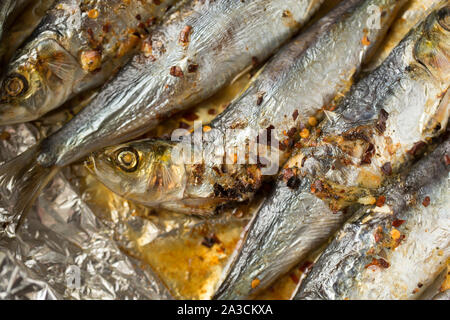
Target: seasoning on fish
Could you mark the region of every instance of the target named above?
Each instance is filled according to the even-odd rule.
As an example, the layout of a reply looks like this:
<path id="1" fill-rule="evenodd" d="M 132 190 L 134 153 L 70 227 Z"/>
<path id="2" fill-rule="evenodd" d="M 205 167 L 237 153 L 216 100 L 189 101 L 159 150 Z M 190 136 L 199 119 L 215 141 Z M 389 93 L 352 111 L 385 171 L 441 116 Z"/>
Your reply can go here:
<path id="1" fill-rule="evenodd" d="M 0 125 L 19 123 L 36 120 L 46 113 L 60 106 L 65 102 L 79 93 L 99 86 L 112 76 L 117 69 L 124 65 L 139 48 L 140 39 L 147 36 L 151 26 L 136 19 L 138 13 L 144 21 L 165 15 L 166 9 L 177 1 L 166 0 L 157 5 L 151 0 L 132 0 L 128 1 L 118 0 L 103 1 L 59 0 L 51 8 L 25 44 L 15 55 L 7 67 L 5 76 L 1 79 L 0 96 Z M 20 83 L 20 87 L 15 91 L 8 90 L 12 83 Z M 97 11 L 95 19 L 90 12 Z"/>
<path id="2" fill-rule="evenodd" d="M 334 98 L 348 91 L 353 77 L 381 39 L 403 1 L 369 1 L 351 0 L 344 3 L 281 49 L 254 78 L 248 89 L 203 130 L 198 128 L 203 138 L 198 141 L 196 132 L 183 137 L 184 142 L 174 143 L 158 140 L 141 141 L 108 148 L 102 152 L 95 153 L 91 159 L 92 171 L 108 188 L 129 199 L 151 206 L 167 208 L 171 210 L 199 214 L 208 214 L 214 211 L 219 204 L 232 201 L 242 201 L 251 197 L 264 180 L 274 176 L 289 154 L 294 142 L 302 135 L 306 139 L 313 127 L 303 129 L 309 122 L 316 125 L 312 118 L 321 110 L 332 103 Z M 112 160 L 120 150 L 132 148 L 145 159 L 145 165 L 136 168 L 135 172 L 125 172 Z M 371 5 L 378 5 L 380 9 L 381 29 L 365 28 L 372 17 L 367 13 Z M 368 47 L 360 41 L 365 34 L 372 40 Z M 246 146 L 256 153 L 245 153 Z M 271 156 L 279 152 L 280 159 Z M 155 184 L 151 181 L 163 181 Z"/>
<path id="3" fill-rule="evenodd" d="M 134 138 L 149 130 L 165 117 L 176 111 L 189 107 L 212 95 L 251 65 L 255 57 L 260 61 L 264 61 L 283 43 L 296 33 L 316 10 L 322 1 L 272 0 L 236 1 L 227 0 L 207 1 L 192 0 L 187 2 L 155 29 L 147 40 L 151 41 L 151 54 L 148 44 L 146 51 L 134 57 L 132 61 L 120 71 L 116 78 L 104 86 L 96 98 L 59 131 L 17 158 L 0 168 L 1 193 L 12 206 L 6 209 L 10 214 L 8 222 L 17 221 L 30 205 L 39 191 L 59 168 L 79 160 L 98 149 Z M 186 25 L 191 26 L 188 46 L 180 45 L 179 38 Z M 174 77 L 169 72 L 174 65 L 183 71 L 184 77 Z M 22 83 L 27 88 L 23 75 L 13 75 L 8 80 Z M 196 72 L 187 72 L 186 68 L 191 64 L 199 65 Z M 90 23 L 96 23 L 104 17 L 103 9 L 99 8 L 99 16 Z M 72 64 L 64 62 L 64 69 L 59 66 L 54 70 L 59 74 Z M 151 181 L 158 182 L 167 182 L 165 175 Z M 281 13 L 288 9 L 292 14 L 285 19 Z M 16 92 L 16 98 L 29 97 L 22 92 Z M 94 31 L 93 43 L 100 39 Z M 104 69 L 103 63 L 101 70 L 93 74 L 99 76 Z M 55 101 L 55 97 L 46 93 L 46 97 Z M 69 88 L 65 83 L 59 89 Z M 53 45 L 60 46 L 54 41 L 49 41 Z M 88 46 L 89 51 L 97 48 Z M 64 53 L 60 59 L 68 56 Z"/>
<path id="4" fill-rule="evenodd" d="M 445 97 L 450 81 L 450 58 L 447 54 L 450 34 L 445 24 L 448 19 L 448 8 L 434 12 L 404 39 L 381 66 L 358 82 L 334 112 L 327 112 L 327 119 L 320 126 L 319 134 L 312 137 L 296 150 L 281 172 L 273 193 L 268 197 L 247 228 L 231 264 L 224 274 L 224 279 L 217 292 L 216 298 L 225 299 L 245 298 L 258 292 L 249 288 L 250 279 L 257 277 L 261 282 L 260 288 L 265 288 L 281 275 L 288 271 L 333 235 L 357 208 L 356 203 L 371 203 L 383 206 L 389 194 L 375 194 L 387 177 L 382 168 L 385 163 L 390 162 L 390 174 L 398 172 L 409 165 L 414 158 L 408 151 L 418 141 L 428 141 L 445 131 L 449 114 L 448 93 Z M 289 183 L 297 178 L 296 189 Z"/>
<path id="5" fill-rule="evenodd" d="M 420 161 L 398 179 L 394 179 L 387 188 L 388 199 L 384 207 L 364 207 L 347 223 L 320 257 L 311 271 L 301 285 L 294 299 L 331 299 L 335 300 L 350 299 L 373 299 L 378 300 L 391 299 L 402 300 L 419 298 L 443 270 L 447 271 L 447 261 L 450 256 L 450 214 L 448 207 L 450 196 L 448 185 L 448 177 L 450 166 L 445 163 L 444 156 L 450 154 L 450 143 L 448 139 L 432 153 Z M 402 237 L 395 239 L 392 235 L 392 224 L 395 219 L 406 220 L 398 230 Z M 435 200 L 426 208 L 420 204 L 420 199 L 430 193 Z M 382 234 L 382 241 L 375 241 L 373 234 L 379 230 Z M 381 258 L 387 263 L 386 267 L 371 262 Z"/>

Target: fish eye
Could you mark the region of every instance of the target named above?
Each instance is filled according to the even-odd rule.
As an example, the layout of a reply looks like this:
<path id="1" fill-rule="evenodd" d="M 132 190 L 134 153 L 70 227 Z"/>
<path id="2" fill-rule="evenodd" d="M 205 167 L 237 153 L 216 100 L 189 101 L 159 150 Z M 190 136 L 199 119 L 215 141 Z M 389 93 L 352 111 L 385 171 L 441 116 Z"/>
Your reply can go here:
<path id="1" fill-rule="evenodd" d="M 118 151 L 116 157 L 116 164 L 123 170 L 127 172 L 133 172 L 137 170 L 139 163 L 139 155 L 137 151 L 133 148 L 123 148 Z"/>
<path id="2" fill-rule="evenodd" d="M 4 82 L 4 89 L 7 94 L 12 97 L 16 97 L 19 96 L 28 91 L 28 83 L 26 79 L 22 75 L 18 74 L 13 74 L 9 76 L 8 76 Z"/>

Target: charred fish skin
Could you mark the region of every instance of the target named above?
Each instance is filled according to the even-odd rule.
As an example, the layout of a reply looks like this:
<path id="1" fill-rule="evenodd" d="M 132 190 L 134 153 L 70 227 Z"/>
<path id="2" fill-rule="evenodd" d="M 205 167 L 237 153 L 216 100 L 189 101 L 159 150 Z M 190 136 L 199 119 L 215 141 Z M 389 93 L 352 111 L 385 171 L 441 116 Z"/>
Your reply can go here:
<path id="1" fill-rule="evenodd" d="M 184 183 L 176 187 L 178 191 L 166 189 L 169 183 L 152 188 L 143 193 L 135 189 L 123 189 L 121 186 L 139 184 L 135 179 L 137 175 L 124 176 L 114 164 L 103 161 L 94 155 L 91 161 L 95 163 L 94 172 L 100 180 L 114 191 L 123 195 L 132 196 L 133 200 L 152 206 L 170 206 L 171 210 L 182 211 L 191 209 L 196 211 L 203 206 L 205 213 L 213 209 L 218 202 L 240 201 L 250 198 L 259 187 L 262 181 L 261 168 L 257 165 L 226 164 L 224 171 L 214 160 L 217 149 L 217 141 L 226 136 L 227 149 L 247 145 L 249 141 L 256 141 L 259 134 L 273 127 L 274 139 L 283 143 L 280 147 L 282 158 L 287 156 L 301 125 L 332 101 L 334 97 L 347 91 L 352 78 L 383 36 L 398 9 L 403 5 L 404 1 L 346 1 L 335 10 L 281 49 L 254 79 L 250 87 L 207 127 L 203 127 L 204 139 L 200 143 L 204 151 L 202 161 L 193 165 L 187 164 L 183 170 L 185 177 L 178 179 Z M 381 28 L 369 28 L 373 6 L 380 9 L 381 21 Z M 170 181 L 170 170 L 159 173 L 147 169 L 147 181 L 152 181 L 153 177 L 162 174 L 168 175 L 165 180 Z M 171 157 L 157 160 L 165 164 L 165 168 L 179 167 Z M 239 133 L 227 135 L 227 130 L 239 129 Z M 119 185 L 115 183 L 119 174 L 124 181 Z M 169 198 L 157 196 L 166 193 L 174 194 Z M 105 150 L 104 154 L 110 154 L 116 147 Z M 152 140 L 148 144 L 157 145 L 158 141 Z M 127 147 L 135 148 L 132 143 Z M 167 142 L 161 141 L 162 146 Z"/>
<path id="2" fill-rule="evenodd" d="M 275 51 L 281 43 L 288 40 L 315 11 L 322 2 L 317 0 L 289 1 L 274 0 L 243 1 L 233 0 L 205 1 L 192 0 L 186 3 L 153 32 L 155 36 L 148 39 L 152 42 L 143 45 L 143 51 L 112 81 L 104 87 L 102 93 L 88 106 L 59 131 L 0 168 L 0 182 L 2 199 L 7 199 L 7 208 L 3 220 L 8 226 L 6 233 L 12 236 L 17 225 L 39 192 L 60 167 L 81 159 L 97 149 L 135 138 L 161 120 L 156 115 L 167 114 L 190 105 L 216 92 L 222 86 L 253 63 L 256 57 L 262 61 Z M 12 78 L 15 89 L 20 88 L 23 81 L 22 77 Z M 251 20 L 251 29 L 247 22 Z"/>
<path id="3" fill-rule="evenodd" d="M 95 100 L 61 131 L 45 141 L 43 145 L 43 154 L 47 159 L 41 163 L 47 166 L 52 165 L 63 166 L 73 161 L 74 157 L 78 159 L 99 148 L 125 141 L 140 135 L 153 127 L 166 116 L 197 103 L 210 96 L 257 60 L 264 61 L 284 42 L 297 32 L 300 27 L 318 7 L 321 2 L 316 0 L 300 1 L 277 1 L 261 0 L 244 2 L 235 0 L 201 1 L 195 0 L 186 5 L 152 33 L 149 45 L 151 52 L 139 54 L 124 68 L 114 80 L 107 84 Z M 56 153 L 55 146 L 60 139 L 68 142 Z"/>
<path id="4" fill-rule="evenodd" d="M 16 54 L 8 66 L 0 90 L 0 125 L 19 123 L 35 120 L 44 114 L 58 107 L 78 93 L 94 88 L 102 84 L 113 75 L 116 69 L 121 67 L 139 50 L 140 38 L 146 36 L 157 18 L 161 18 L 169 7 L 174 4 L 175 0 L 159 1 L 157 5 L 152 0 L 139 1 L 135 0 L 129 1 L 116 0 L 106 1 L 59 0 L 55 2 L 27 42 Z"/>
<path id="5" fill-rule="evenodd" d="M 321 256 L 302 284 L 294 299 L 416 299 L 446 266 L 446 261 L 450 255 L 449 246 L 450 232 L 448 204 L 449 198 L 448 183 L 450 144 L 448 140 L 433 152 L 413 166 L 409 173 L 404 175 L 387 189 L 385 206 L 364 208 L 348 222 Z"/>
<path id="6" fill-rule="evenodd" d="M 423 141 L 439 135 L 446 127 L 449 107 L 444 94 L 440 94 L 448 85 L 448 73 L 443 72 L 434 78 L 415 66 L 422 65 L 410 57 L 411 51 L 430 39 L 437 48 L 448 43 L 448 32 L 440 27 L 440 22 L 447 12 L 445 8 L 431 14 L 425 21 L 412 31 L 379 68 L 356 84 L 334 112 L 326 112 L 328 117 L 309 140 L 302 141 L 302 148 L 297 149 L 281 171 L 275 190 L 268 198 L 247 228 L 244 238 L 231 262 L 215 297 L 222 299 L 237 299 L 251 295 L 268 286 L 274 278 L 287 271 L 330 237 L 355 210 L 356 206 L 346 207 L 352 203 L 376 200 L 373 195 L 386 178 L 412 162 L 416 151 L 412 142 Z M 424 73 L 423 84 L 431 94 L 427 99 L 420 99 L 409 106 L 390 98 L 394 95 L 399 101 L 408 100 L 411 91 L 401 89 L 405 79 L 419 79 Z M 398 152 L 387 153 L 377 152 L 385 146 L 385 140 L 396 138 L 381 134 L 404 131 L 404 122 L 392 120 L 407 117 L 408 113 L 411 118 L 408 127 L 410 134 L 406 139 L 401 136 L 402 142 Z M 428 130 L 429 126 L 420 127 L 420 123 L 432 123 L 436 129 Z M 249 286 L 255 278 L 259 284 L 255 289 Z M 382 112 L 383 108 L 390 110 L 398 108 L 389 115 Z M 422 114 L 411 113 L 411 109 L 422 110 Z M 308 222 L 296 224 L 291 221 Z M 437 28 L 439 32 L 428 32 Z M 420 50 L 415 55 L 420 56 Z"/>

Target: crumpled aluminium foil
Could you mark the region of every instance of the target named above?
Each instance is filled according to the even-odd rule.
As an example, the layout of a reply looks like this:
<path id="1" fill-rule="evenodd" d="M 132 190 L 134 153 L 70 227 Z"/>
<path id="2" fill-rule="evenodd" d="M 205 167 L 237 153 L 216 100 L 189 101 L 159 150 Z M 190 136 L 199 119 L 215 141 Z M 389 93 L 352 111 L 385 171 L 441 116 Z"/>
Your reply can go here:
<path id="1" fill-rule="evenodd" d="M 97 218 L 89 207 L 77 194 L 75 189 L 61 172 L 50 184 L 42 194 L 18 231 L 15 237 L 0 236 L 0 299 L 172 299 L 168 290 L 151 270 L 123 253 L 113 238 L 114 231 Z M 0 163 L 19 154 L 35 143 L 39 136 L 39 132 L 33 125 L 28 124 L 11 127 L 0 128 Z M 0 203 L 0 221 L 2 213 Z"/>

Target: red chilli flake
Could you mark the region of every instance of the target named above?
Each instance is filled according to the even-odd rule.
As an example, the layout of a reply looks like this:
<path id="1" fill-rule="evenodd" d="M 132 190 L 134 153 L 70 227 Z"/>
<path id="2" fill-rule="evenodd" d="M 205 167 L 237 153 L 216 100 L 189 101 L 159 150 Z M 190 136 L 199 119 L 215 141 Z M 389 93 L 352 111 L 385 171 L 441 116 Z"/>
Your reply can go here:
<path id="1" fill-rule="evenodd" d="M 421 149 L 426 145 L 426 143 L 422 141 L 418 141 L 420 142 L 415 143 L 413 147 L 411 149 L 407 151 L 410 155 L 414 156 L 418 154 Z"/>
<path id="2" fill-rule="evenodd" d="M 363 157 L 361 161 L 362 164 L 371 164 L 371 159 L 375 153 L 375 148 L 373 144 L 371 143 L 370 143 L 366 151 L 363 156 Z"/>
<path id="3" fill-rule="evenodd" d="M 377 207 L 381 207 L 385 204 L 386 198 L 385 196 L 381 196 L 377 199 L 376 204 Z"/>
<path id="4" fill-rule="evenodd" d="M 374 258 L 373 257 L 372 262 L 365 266 L 366 269 L 372 266 L 376 266 L 379 267 L 386 269 L 390 267 L 390 265 L 387 261 L 382 258 L 378 259 Z"/>
<path id="5" fill-rule="evenodd" d="M 445 163 L 446 165 L 450 165 L 450 156 L 449 155 L 445 155 Z"/>
<path id="6" fill-rule="evenodd" d="M 182 70 L 179 66 L 174 66 L 172 67 L 171 67 L 170 71 L 170 75 L 175 77 L 179 77 L 180 78 L 184 76 L 184 74 Z"/>
<path id="7" fill-rule="evenodd" d="M 398 220 L 394 220 L 392 224 L 393 227 L 397 228 L 401 226 L 401 225 L 405 223 L 405 220 L 401 220 L 397 219 Z"/>
<path id="8" fill-rule="evenodd" d="M 193 27 L 188 25 L 183 28 L 183 29 L 180 33 L 179 39 L 181 43 L 185 45 L 186 44 L 189 42 L 189 38 L 191 33 L 192 28 Z"/>
<path id="9" fill-rule="evenodd" d="M 258 92 L 257 95 L 257 104 L 258 106 L 261 105 L 264 99 L 264 97 L 266 93 L 264 92 Z"/>
<path id="10" fill-rule="evenodd" d="M 380 242 L 383 238 L 383 231 L 381 227 L 378 227 L 374 234 L 374 238 L 376 243 Z"/>
<path id="11" fill-rule="evenodd" d="M 376 130 L 380 133 L 378 134 L 382 134 L 385 132 L 386 128 L 386 123 L 388 119 L 389 115 L 389 113 L 383 109 L 381 109 L 380 112 L 378 121 L 376 125 L 375 126 Z"/>
<path id="12" fill-rule="evenodd" d="M 424 207 L 428 207 L 430 203 L 430 197 L 428 196 L 426 196 L 423 201 L 422 203 Z"/>
<path id="13" fill-rule="evenodd" d="M 108 22 L 104 24 L 102 28 L 102 31 L 105 33 L 109 33 L 111 30 L 111 24 Z"/>

